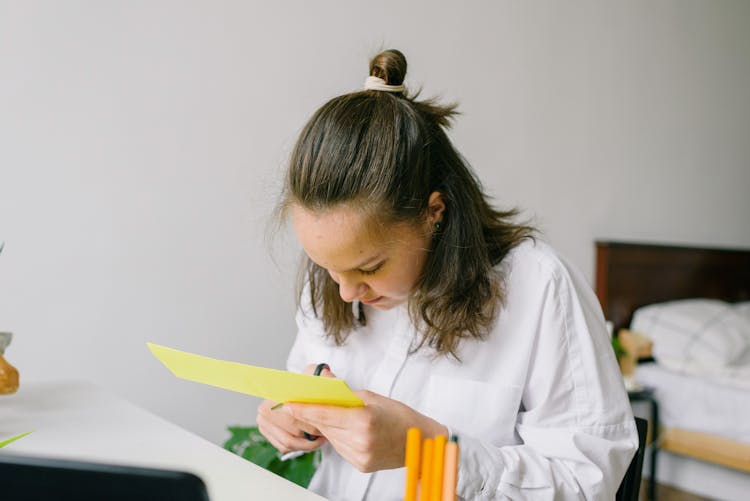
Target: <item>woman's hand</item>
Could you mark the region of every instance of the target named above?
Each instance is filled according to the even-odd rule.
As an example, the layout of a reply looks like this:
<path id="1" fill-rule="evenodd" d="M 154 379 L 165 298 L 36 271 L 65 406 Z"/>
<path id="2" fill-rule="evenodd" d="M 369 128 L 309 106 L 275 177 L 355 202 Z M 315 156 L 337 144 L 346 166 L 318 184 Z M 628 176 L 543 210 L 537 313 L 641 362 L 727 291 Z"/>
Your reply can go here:
<path id="1" fill-rule="evenodd" d="M 356 394 L 366 403 L 365 407 L 347 408 L 335 406 L 304 404 L 284 404 L 295 420 L 315 428 L 328 440 L 341 456 L 361 472 L 369 472 L 402 467 L 404 463 L 405 444 L 408 427 L 417 427 L 421 429 L 423 436 L 447 435 L 448 431 L 445 426 L 397 401 L 369 391 L 357 391 Z"/>
<path id="2" fill-rule="evenodd" d="M 292 451 L 311 451 L 320 447 L 327 441 L 315 426 L 295 418 L 288 403 L 276 408 L 277 402 L 265 400 L 259 406 L 256 420 L 259 430 L 273 446 L 283 454 Z M 336 377 L 327 368 L 321 372 L 320 377 Z M 316 365 L 312 364 L 307 367 L 304 373 L 312 375 Z M 313 441 L 309 440 L 304 436 L 305 432 L 318 438 Z"/>

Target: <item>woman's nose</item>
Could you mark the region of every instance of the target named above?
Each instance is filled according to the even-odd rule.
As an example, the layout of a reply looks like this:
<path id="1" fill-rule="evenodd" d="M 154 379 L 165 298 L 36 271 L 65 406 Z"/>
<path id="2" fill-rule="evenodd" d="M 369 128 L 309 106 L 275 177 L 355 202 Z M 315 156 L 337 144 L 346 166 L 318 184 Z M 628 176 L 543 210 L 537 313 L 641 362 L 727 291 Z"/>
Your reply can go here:
<path id="1" fill-rule="evenodd" d="M 346 302 L 351 302 L 363 295 L 365 288 L 365 284 L 357 280 L 352 280 L 339 276 L 339 280 L 337 280 L 339 284 L 339 292 L 342 299 Z"/>

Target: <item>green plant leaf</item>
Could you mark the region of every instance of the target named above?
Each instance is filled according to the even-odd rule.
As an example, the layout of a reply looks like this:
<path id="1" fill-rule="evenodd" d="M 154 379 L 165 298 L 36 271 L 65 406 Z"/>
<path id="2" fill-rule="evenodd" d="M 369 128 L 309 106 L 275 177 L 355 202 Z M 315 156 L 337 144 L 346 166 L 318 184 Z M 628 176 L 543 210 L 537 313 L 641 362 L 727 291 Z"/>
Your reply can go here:
<path id="1" fill-rule="evenodd" d="M 259 431 L 257 427 L 246 427 L 234 426 L 228 428 L 231 436 L 224 444 L 224 448 L 254 463 L 303 487 L 307 487 L 320 462 L 320 455 L 319 451 L 310 452 L 298 457 L 287 460 L 281 461 L 279 452 L 265 438 Z"/>
<path id="2" fill-rule="evenodd" d="M 18 440 L 32 433 L 33 432 L 26 432 L 10 438 L 0 442 L 0 448 L 2 448 L 17 440 Z"/>
<path id="3" fill-rule="evenodd" d="M 308 453 L 292 460 L 287 461 L 289 464 L 283 476 L 293 482 L 306 488 L 317 468 L 319 462 L 318 457 L 320 455 L 314 452 L 312 453 Z"/>
<path id="4" fill-rule="evenodd" d="M 273 446 L 262 446 L 259 444 L 254 447 L 249 448 L 243 457 L 253 462 L 258 465 L 267 469 L 276 461 L 279 461 L 278 452 Z"/>
<path id="5" fill-rule="evenodd" d="M 626 355 L 626 351 L 625 350 L 622 346 L 618 338 L 616 337 L 612 337 L 611 340 L 612 346 L 615 353 L 616 357 L 618 360 L 625 355 Z"/>

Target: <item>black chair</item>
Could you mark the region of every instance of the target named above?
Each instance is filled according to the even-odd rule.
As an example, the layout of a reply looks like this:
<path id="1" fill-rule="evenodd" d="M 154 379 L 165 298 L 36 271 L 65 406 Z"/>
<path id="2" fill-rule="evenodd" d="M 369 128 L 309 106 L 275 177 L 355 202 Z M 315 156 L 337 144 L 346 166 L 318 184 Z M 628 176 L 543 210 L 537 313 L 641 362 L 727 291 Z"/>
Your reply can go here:
<path id="1" fill-rule="evenodd" d="M 648 423 L 645 419 L 635 417 L 636 426 L 637 428 L 639 445 L 635 455 L 632 460 L 616 494 L 616 501 L 638 501 L 642 472 L 642 468 L 646 445 L 646 439 Z M 650 480 L 654 482 L 655 478 Z"/>

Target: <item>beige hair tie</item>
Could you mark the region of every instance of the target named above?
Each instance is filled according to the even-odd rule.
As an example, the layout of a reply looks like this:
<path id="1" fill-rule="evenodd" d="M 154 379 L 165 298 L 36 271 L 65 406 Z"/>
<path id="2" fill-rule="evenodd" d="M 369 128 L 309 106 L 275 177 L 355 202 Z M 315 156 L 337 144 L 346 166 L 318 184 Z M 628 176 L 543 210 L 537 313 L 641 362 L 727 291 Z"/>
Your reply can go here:
<path id="1" fill-rule="evenodd" d="M 404 92 L 406 88 L 403 84 L 399 85 L 389 85 L 381 78 L 374 76 L 370 76 L 365 80 L 364 89 L 367 90 L 375 90 L 380 91 L 400 93 Z"/>

